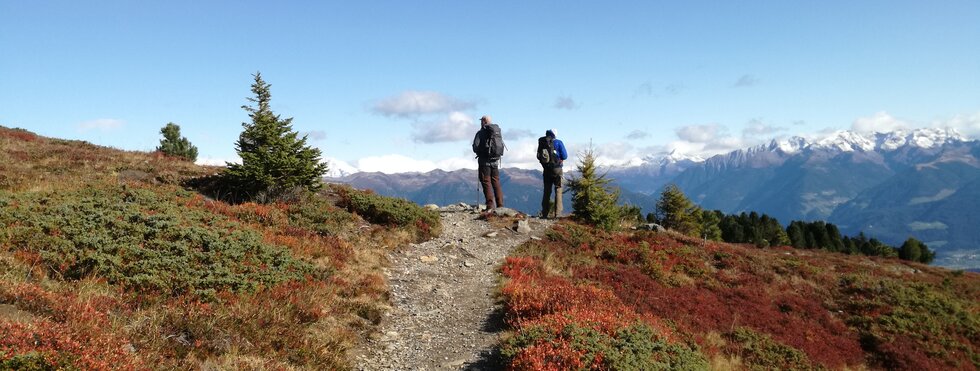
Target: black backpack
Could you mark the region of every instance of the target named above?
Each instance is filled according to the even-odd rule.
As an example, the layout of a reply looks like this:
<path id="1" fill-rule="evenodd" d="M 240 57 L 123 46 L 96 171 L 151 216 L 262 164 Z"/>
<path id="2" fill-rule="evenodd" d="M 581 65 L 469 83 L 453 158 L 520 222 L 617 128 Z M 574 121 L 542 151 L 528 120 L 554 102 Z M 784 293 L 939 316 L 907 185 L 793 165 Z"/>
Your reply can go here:
<path id="1" fill-rule="evenodd" d="M 536 153 L 536 156 L 542 166 L 549 167 L 553 167 L 558 164 L 560 160 L 555 150 L 553 143 L 554 138 L 547 136 L 543 136 L 538 139 L 538 145 Z"/>
<path id="2" fill-rule="evenodd" d="M 505 147 L 499 126 L 495 124 L 491 124 L 481 129 L 480 141 L 476 151 L 479 156 L 494 159 L 501 157 L 505 151 Z"/>

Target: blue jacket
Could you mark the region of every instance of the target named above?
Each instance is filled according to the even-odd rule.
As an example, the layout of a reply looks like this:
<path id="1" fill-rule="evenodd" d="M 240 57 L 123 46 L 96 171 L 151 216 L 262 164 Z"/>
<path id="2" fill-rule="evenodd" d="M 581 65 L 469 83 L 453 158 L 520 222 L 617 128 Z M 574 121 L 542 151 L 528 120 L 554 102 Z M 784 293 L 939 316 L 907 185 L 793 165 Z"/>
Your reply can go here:
<path id="1" fill-rule="evenodd" d="M 562 141 L 557 138 L 553 140 L 553 144 L 556 154 L 557 152 L 558 157 L 561 161 L 558 163 L 558 167 L 563 167 L 563 161 L 567 159 L 568 155 L 565 147 Z"/>

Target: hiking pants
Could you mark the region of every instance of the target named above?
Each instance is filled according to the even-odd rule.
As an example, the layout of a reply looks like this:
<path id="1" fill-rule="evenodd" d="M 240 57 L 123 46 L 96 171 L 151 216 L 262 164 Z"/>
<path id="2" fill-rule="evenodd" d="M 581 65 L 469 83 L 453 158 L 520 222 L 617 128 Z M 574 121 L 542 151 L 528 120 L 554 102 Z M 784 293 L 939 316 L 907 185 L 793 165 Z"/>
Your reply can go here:
<path id="1" fill-rule="evenodd" d="M 543 173 L 544 187 L 542 201 L 542 209 L 541 216 L 546 218 L 551 217 L 551 199 L 552 189 L 554 189 L 556 198 L 554 202 L 555 206 L 555 211 L 554 218 L 560 216 L 562 212 L 562 184 L 563 174 L 562 167 L 543 167 Z"/>
<path id="2" fill-rule="evenodd" d="M 486 202 L 487 210 L 504 206 L 503 197 L 503 193 L 500 184 L 499 177 L 498 160 L 488 160 L 481 158 L 478 161 L 478 178 L 481 183 Z"/>

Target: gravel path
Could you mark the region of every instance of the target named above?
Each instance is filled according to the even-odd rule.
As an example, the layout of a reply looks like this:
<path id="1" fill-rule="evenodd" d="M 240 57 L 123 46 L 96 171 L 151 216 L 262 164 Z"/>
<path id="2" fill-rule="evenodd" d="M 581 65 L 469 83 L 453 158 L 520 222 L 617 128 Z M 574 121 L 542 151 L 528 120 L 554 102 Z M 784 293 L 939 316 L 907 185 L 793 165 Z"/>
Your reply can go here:
<path id="1" fill-rule="evenodd" d="M 531 238 L 540 238 L 552 224 L 551 220 L 529 219 L 530 231 L 516 232 L 516 226 L 495 226 L 484 220 L 477 219 L 479 214 L 470 209 L 456 205 L 442 209 L 443 232 L 440 237 L 424 243 L 405 246 L 390 254 L 391 268 L 386 272 L 391 291 L 391 309 L 382 320 L 379 333 L 360 350 L 356 360 L 360 370 L 481 370 L 502 368 L 496 347 L 502 327 L 502 307 L 493 300 L 499 277 L 497 270 L 504 257 L 516 246 Z"/>

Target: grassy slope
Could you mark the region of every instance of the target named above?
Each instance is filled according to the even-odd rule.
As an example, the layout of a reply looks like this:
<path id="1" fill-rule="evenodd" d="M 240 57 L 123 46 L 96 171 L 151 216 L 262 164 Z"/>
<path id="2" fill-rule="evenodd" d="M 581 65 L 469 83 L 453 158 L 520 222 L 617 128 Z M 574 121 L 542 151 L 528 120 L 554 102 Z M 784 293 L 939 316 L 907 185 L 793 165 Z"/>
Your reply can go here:
<path id="1" fill-rule="evenodd" d="M 766 249 L 700 241 L 674 234 L 648 232 L 604 233 L 567 221 L 556 226 L 547 239 L 524 243 L 504 264 L 502 294 L 506 304 L 506 319 L 514 332 L 502 349 L 511 367 L 519 369 L 798 369 L 976 369 L 980 364 L 980 276 L 896 260 L 785 248 Z"/>
<path id="2" fill-rule="evenodd" d="M 219 168 L 203 167 L 151 153 L 119 151 L 82 142 L 40 137 L 29 132 L 0 126 L 0 368 L 76 367 L 83 369 L 183 369 L 215 366 L 223 368 L 290 368 L 333 369 L 350 367 L 345 351 L 380 319 L 387 290 L 380 272 L 386 248 L 438 233 L 438 216 L 406 203 L 340 187 L 329 187 L 319 194 L 295 204 L 225 204 L 180 187 L 185 180 L 216 173 Z"/>

